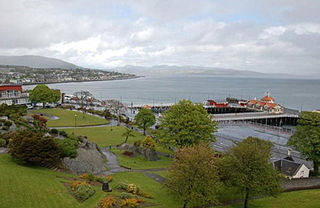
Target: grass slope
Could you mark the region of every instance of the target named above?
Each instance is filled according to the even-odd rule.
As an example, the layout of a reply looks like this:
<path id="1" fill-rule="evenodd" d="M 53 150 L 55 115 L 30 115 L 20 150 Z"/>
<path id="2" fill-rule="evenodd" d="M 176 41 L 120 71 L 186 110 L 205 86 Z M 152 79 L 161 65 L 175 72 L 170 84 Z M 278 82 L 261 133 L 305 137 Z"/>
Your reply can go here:
<path id="1" fill-rule="evenodd" d="M 126 130 L 126 127 L 120 126 L 115 126 L 111 127 L 110 126 L 106 127 L 100 127 L 88 128 L 68 129 L 63 129 L 69 134 L 75 132 L 76 136 L 77 135 L 87 136 L 89 140 L 94 142 L 98 144 L 99 147 L 106 147 L 111 144 L 112 145 L 117 145 L 123 143 L 125 139 L 122 135 Z M 143 135 L 137 132 L 134 132 L 135 137 L 129 137 L 128 142 L 129 143 L 133 144 L 135 140 L 140 140 L 145 139 Z"/>
<path id="2" fill-rule="evenodd" d="M 72 177 L 72 175 L 53 171 L 43 168 L 23 166 L 16 164 L 8 154 L 0 154 L 0 208 L 12 207 L 35 208 L 62 208 L 60 207 L 76 208 L 95 207 L 96 203 L 104 196 L 104 194 L 99 187 L 96 187 L 96 194 L 91 198 L 81 204 L 75 199 L 71 195 L 63 184 L 62 182 L 67 180 L 60 177 Z"/>
<path id="3" fill-rule="evenodd" d="M 115 186 L 120 183 L 133 184 L 137 185 L 139 187 L 144 191 L 150 194 L 154 198 L 152 199 L 147 199 L 145 200 L 151 202 L 156 205 L 151 207 L 156 208 L 169 208 L 182 207 L 181 203 L 180 203 L 174 195 L 168 191 L 168 189 L 159 183 L 149 178 L 142 173 L 132 172 L 125 172 L 123 173 L 119 173 L 112 176 L 115 180 L 110 184 L 113 188 L 113 190 L 112 194 L 117 194 L 115 193 L 116 191 Z"/>
<path id="4" fill-rule="evenodd" d="M 166 157 L 160 157 L 160 160 L 156 161 L 150 161 L 146 159 L 142 156 L 131 157 L 123 155 L 122 152 L 124 151 L 116 150 L 112 150 L 118 157 L 119 163 L 120 165 L 133 169 L 143 169 L 162 168 L 168 168 L 172 161 L 170 158 Z"/>
<path id="5" fill-rule="evenodd" d="M 106 120 L 105 119 L 90 115 L 79 112 L 68 110 L 61 109 L 57 108 L 52 108 L 54 109 L 48 109 L 34 110 L 31 112 L 41 113 L 45 114 L 59 117 L 59 119 L 55 120 L 48 120 L 47 125 L 49 127 L 60 127 L 64 126 L 69 127 L 74 127 L 75 125 L 75 115 L 77 115 L 76 120 L 76 126 L 81 126 L 98 125 L 107 124 L 110 122 Z"/>
<path id="6" fill-rule="evenodd" d="M 280 194 L 277 198 L 269 197 L 255 200 L 249 201 L 249 207 L 252 208 L 303 208 L 307 207 L 308 208 L 316 208 L 320 207 L 320 189 L 317 189 L 313 190 L 309 190 L 290 192 Z M 226 206 L 222 206 L 218 208 L 242 208 L 244 204 L 240 203 L 242 204 L 237 204 Z"/>

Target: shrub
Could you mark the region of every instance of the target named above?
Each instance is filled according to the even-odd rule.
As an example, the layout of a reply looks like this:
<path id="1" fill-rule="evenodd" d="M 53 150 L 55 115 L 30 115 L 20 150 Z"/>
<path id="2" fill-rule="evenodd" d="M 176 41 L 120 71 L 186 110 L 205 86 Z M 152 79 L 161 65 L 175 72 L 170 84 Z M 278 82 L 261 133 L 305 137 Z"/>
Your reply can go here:
<path id="1" fill-rule="evenodd" d="M 110 176 L 99 176 L 101 177 L 96 177 L 96 181 L 102 183 L 104 183 L 106 181 L 110 182 L 114 179 Z"/>
<path id="2" fill-rule="evenodd" d="M 81 184 L 77 186 L 75 192 L 74 192 L 76 197 L 81 200 L 84 201 L 91 197 L 91 196 L 95 194 L 95 191 L 90 185 L 86 184 Z"/>
<path id="3" fill-rule="evenodd" d="M 6 144 L 6 140 L 1 138 L 0 139 L 0 147 L 4 147 Z"/>
<path id="4" fill-rule="evenodd" d="M 120 183 L 122 184 L 118 184 L 117 188 L 121 190 L 123 190 L 127 192 L 127 193 L 131 193 L 132 194 L 141 196 L 147 198 L 152 198 L 151 195 L 145 192 L 144 192 L 138 187 L 134 184 L 124 184 Z"/>
<path id="5" fill-rule="evenodd" d="M 126 188 L 126 190 L 128 193 L 137 194 L 139 193 L 139 188 L 134 184 L 128 184 Z"/>
<path id="6" fill-rule="evenodd" d="M 89 173 L 88 176 L 88 180 L 91 181 L 95 181 L 95 177 L 96 178 L 92 173 Z"/>
<path id="7" fill-rule="evenodd" d="M 64 131 L 59 131 L 59 135 L 64 137 L 68 137 L 68 134 Z"/>
<path id="8" fill-rule="evenodd" d="M 148 149 L 155 150 L 155 143 L 153 139 L 151 138 L 153 137 L 147 136 L 146 136 L 143 142 L 143 147 Z"/>
<path id="9" fill-rule="evenodd" d="M 140 147 L 141 145 L 141 140 L 138 140 L 134 142 L 134 146 L 136 147 Z"/>
<path id="10" fill-rule="evenodd" d="M 7 126 L 2 126 L 2 130 L 6 130 L 5 131 L 9 130 L 9 127 Z"/>
<path id="11" fill-rule="evenodd" d="M 73 191 L 75 191 L 77 187 L 77 186 L 85 184 L 88 184 L 84 181 L 72 181 L 71 183 L 70 181 L 70 186 Z"/>
<path id="12" fill-rule="evenodd" d="M 60 151 L 56 143 L 53 138 L 49 137 L 44 137 L 41 132 L 33 132 L 29 130 L 22 130 L 10 135 L 9 142 L 10 140 L 9 147 L 9 153 L 13 157 L 17 159 L 22 163 L 34 165 L 46 166 L 50 165 L 56 165 L 59 161 Z"/>
<path id="13" fill-rule="evenodd" d="M 56 129 L 54 128 L 50 130 L 50 133 L 54 134 L 58 134 L 60 132 Z"/>
<path id="14" fill-rule="evenodd" d="M 120 194 L 120 198 L 123 199 L 127 199 L 132 198 L 132 195 L 129 193 L 125 192 L 121 192 Z"/>
<path id="15" fill-rule="evenodd" d="M 98 205 L 99 208 L 109 208 L 113 207 L 117 205 L 117 201 L 115 197 L 111 196 L 107 196 L 105 197 L 101 200 L 100 201 Z"/>
<path id="16" fill-rule="evenodd" d="M 10 127 L 12 124 L 12 122 L 8 120 L 7 120 L 4 122 L 4 126 Z"/>
<path id="17" fill-rule="evenodd" d="M 121 200 L 121 208 L 134 208 L 138 207 L 140 203 L 144 202 L 143 200 L 135 198 L 128 198 L 130 199 L 125 199 Z"/>
<path id="18" fill-rule="evenodd" d="M 83 174 L 78 177 L 81 179 L 88 179 L 88 174 L 86 173 Z"/>
<path id="19" fill-rule="evenodd" d="M 78 143 L 77 139 L 71 138 L 67 138 L 63 139 L 55 139 L 55 141 L 59 149 L 60 154 L 60 158 L 68 157 L 72 158 L 75 158 L 77 155 L 77 151 Z"/>

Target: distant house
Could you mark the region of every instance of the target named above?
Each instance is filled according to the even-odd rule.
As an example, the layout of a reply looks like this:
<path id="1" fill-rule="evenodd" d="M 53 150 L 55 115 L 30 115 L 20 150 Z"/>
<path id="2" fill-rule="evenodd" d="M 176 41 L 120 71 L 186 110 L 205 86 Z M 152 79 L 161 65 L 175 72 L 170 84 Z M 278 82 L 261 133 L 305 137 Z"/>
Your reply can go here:
<path id="1" fill-rule="evenodd" d="M 296 162 L 292 157 L 290 155 L 282 159 L 277 160 L 273 162 L 273 165 L 276 170 L 280 172 L 288 178 L 290 179 L 299 178 L 308 178 L 309 176 L 309 169 L 305 164 Z"/>
<path id="2" fill-rule="evenodd" d="M 4 85 L 0 86 L 0 104 L 5 104 L 9 105 L 16 104 L 16 105 L 23 104 L 27 104 L 29 101 L 29 94 L 27 93 L 22 92 L 22 85 Z"/>

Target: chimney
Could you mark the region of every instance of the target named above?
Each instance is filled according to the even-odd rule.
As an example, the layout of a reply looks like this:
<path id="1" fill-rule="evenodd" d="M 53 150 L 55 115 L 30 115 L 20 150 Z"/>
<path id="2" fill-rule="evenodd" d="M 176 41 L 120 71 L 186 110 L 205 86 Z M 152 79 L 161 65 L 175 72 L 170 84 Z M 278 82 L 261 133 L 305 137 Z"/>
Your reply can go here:
<path id="1" fill-rule="evenodd" d="M 291 157 L 291 153 L 292 151 L 289 147 L 288 149 L 288 156 Z"/>

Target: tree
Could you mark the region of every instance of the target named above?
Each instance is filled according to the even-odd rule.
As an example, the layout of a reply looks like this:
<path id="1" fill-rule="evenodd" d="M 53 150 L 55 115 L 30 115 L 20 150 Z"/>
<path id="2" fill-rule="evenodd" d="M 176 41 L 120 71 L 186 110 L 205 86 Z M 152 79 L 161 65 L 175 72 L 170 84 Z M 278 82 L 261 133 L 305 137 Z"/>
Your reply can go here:
<path id="1" fill-rule="evenodd" d="M 109 100 L 105 101 L 106 103 L 106 107 L 110 112 L 116 116 L 117 120 L 117 124 L 119 127 L 121 120 L 121 115 L 124 114 L 125 114 L 126 110 L 126 106 L 124 104 L 117 100 Z"/>
<path id="2" fill-rule="evenodd" d="M 182 199 L 183 203 L 183 207 L 201 207 L 208 204 L 214 204 L 218 202 L 217 195 L 220 190 L 221 185 L 218 173 L 218 164 L 217 159 L 214 151 L 209 144 L 205 143 L 200 143 L 199 145 L 191 147 L 186 147 L 182 148 L 177 151 L 176 156 L 172 164 L 169 169 L 166 183 L 165 184 L 168 188 L 177 194 Z"/>
<path id="3" fill-rule="evenodd" d="M 190 101 L 186 100 L 183 100 L 176 104 L 170 107 L 170 109 L 164 112 L 162 117 L 160 117 L 160 124 L 158 130 L 157 137 L 164 145 L 169 146 L 175 146 L 180 147 L 198 145 L 201 141 L 210 142 L 214 142 L 215 140 L 213 133 L 217 131 L 217 124 L 208 114 L 201 104 L 194 104 Z"/>
<path id="4" fill-rule="evenodd" d="M 156 120 L 155 116 L 152 111 L 152 110 L 145 108 L 141 108 L 138 113 L 135 117 L 135 122 L 138 126 L 138 127 L 143 129 L 143 135 L 146 135 L 146 129 L 150 127 L 155 124 Z"/>
<path id="5" fill-rule="evenodd" d="M 124 143 L 127 143 L 128 138 L 131 137 L 135 137 L 134 132 L 134 130 L 127 128 L 126 127 L 126 131 L 121 135 L 125 137 L 125 139 Z"/>
<path id="6" fill-rule="evenodd" d="M 292 146 L 299 151 L 305 156 L 307 160 L 313 161 L 313 166 L 314 170 L 312 174 L 317 175 L 319 174 L 320 154 L 320 113 L 314 112 L 302 112 L 299 117 L 298 124 L 296 130 L 294 134 L 288 141 L 288 145 Z"/>
<path id="7" fill-rule="evenodd" d="M 279 175 L 277 172 L 269 162 L 271 151 L 272 143 L 267 141 L 262 140 L 258 138 L 249 137 L 231 149 L 224 157 L 220 162 L 220 168 L 223 181 L 228 185 L 236 187 L 244 194 L 244 207 L 247 208 L 248 206 L 248 201 L 250 197 L 256 194 L 260 195 L 269 195 L 274 196 L 281 191 L 280 184 Z"/>
<path id="8" fill-rule="evenodd" d="M 11 156 L 17 159 L 22 163 L 27 164 L 45 166 L 49 166 L 57 164 L 59 160 L 60 156 L 60 151 L 58 147 L 53 138 L 49 137 L 44 137 L 42 133 L 38 132 L 33 132 L 29 130 L 24 130 L 19 132 L 14 133 L 10 139 L 9 148 L 9 152 Z"/>
<path id="9" fill-rule="evenodd" d="M 38 102 L 43 103 L 44 106 L 45 104 L 46 103 L 55 103 L 59 101 L 61 94 L 59 90 L 52 90 L 47 86 L 43 84 L 39 84 L 41 85 L 38 85 L 30 92 L 29 97 L 30 101 L 33 102 Z"/>

